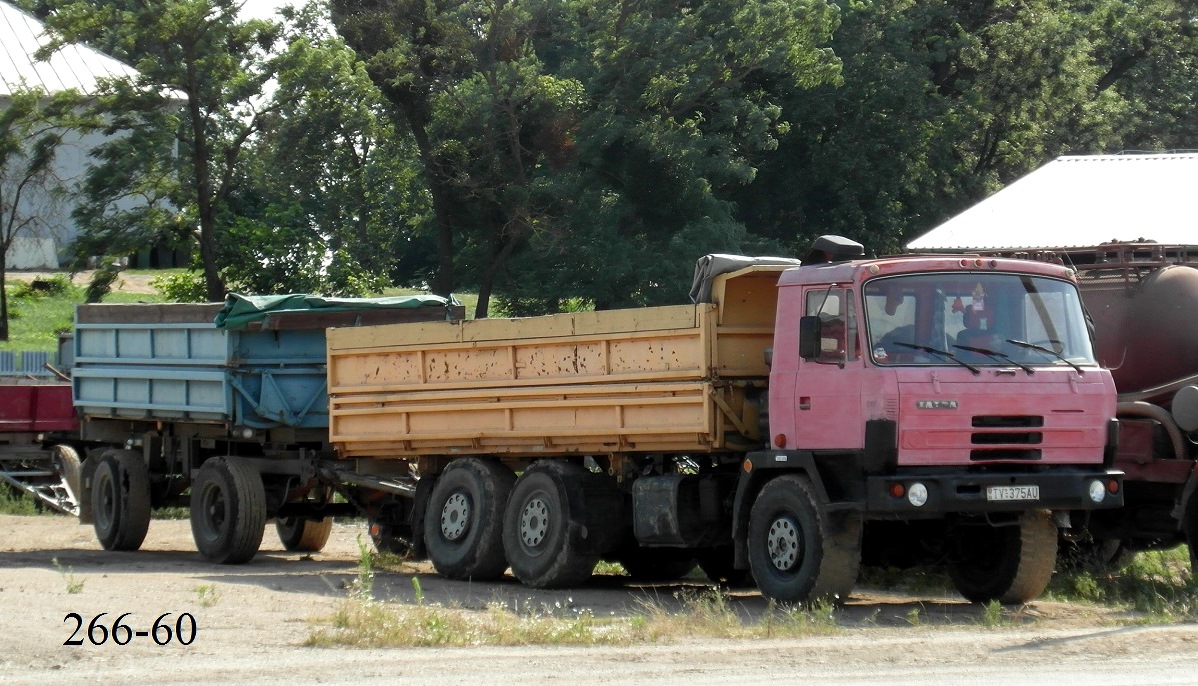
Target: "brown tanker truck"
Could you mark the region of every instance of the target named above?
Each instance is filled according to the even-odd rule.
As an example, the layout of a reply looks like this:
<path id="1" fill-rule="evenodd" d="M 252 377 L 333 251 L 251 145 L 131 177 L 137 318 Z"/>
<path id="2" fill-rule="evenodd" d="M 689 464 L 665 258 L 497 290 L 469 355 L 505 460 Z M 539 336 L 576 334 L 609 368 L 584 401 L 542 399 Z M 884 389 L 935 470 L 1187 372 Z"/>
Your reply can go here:
<path id="1" fill-rule="evenodd" d="M 1043 250 L 1004 254 L 1064 264 L 1076 269 L 1080 291 L 1093 323 L 1098 362 L 1110 369 L 1118 391 L 1120 430 L 1116 466 L 1126 473 L 1125 506 L 1123 510 L 1092 512 L 1088 528 L 1095 544 L 1093 552 L 1110 560 L 1126 551 L 1166 549 L 1188 542 L 1193 572 L 1198 575 L 1198 303 L 1198 247 L 1139 242 L 1102 244 L 1096 247 Z"/>

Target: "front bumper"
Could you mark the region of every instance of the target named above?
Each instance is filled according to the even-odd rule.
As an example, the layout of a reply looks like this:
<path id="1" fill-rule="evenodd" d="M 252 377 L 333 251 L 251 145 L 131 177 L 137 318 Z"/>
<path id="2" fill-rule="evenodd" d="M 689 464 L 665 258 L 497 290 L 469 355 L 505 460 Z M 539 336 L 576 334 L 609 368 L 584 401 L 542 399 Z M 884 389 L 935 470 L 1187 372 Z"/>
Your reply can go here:
<path id="1" fill-rule="evenodd" d="M 966 474 L 935 471 L 905 471 L 891 475 L 867 477 L 866 509 L 870 513 L 905 515 L 956 513 L 1016 512 L 1032 509 L 1067 510 L 1101 510 L 1123 507 L 1123 472 L 1116 470 L 1078 470 L 1043 472 Z M 1039 491 L 1037 499 L 993 500 L 987 498 L 988 488 L 994 486 L 1037 486 Z M 920 506 L 913 505 L 907 495 L 916 482 L 927 488 L 927 500 Z M 1097 479 L 1103 484 L 1104 496 L 1101 502 L 1095 502 L 1090 496 L 1090 486 Z M 898 496 L 896 484 L 903 486 Z"/>

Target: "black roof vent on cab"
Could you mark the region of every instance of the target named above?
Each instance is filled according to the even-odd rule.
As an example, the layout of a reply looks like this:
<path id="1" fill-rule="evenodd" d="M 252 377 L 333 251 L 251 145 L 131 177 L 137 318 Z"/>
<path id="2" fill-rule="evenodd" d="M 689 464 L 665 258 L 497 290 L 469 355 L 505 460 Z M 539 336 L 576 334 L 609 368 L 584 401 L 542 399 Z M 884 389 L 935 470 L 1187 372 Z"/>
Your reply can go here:
<path id="1" fill-rule="evenodd" d="M 864 245 L 841 236 L 833 235 L 825 235 L 817 238 L 813 243 L 807 256 L 802 263 L 808 265 L 823 263 L 844 261 L 864 257 Z"/>

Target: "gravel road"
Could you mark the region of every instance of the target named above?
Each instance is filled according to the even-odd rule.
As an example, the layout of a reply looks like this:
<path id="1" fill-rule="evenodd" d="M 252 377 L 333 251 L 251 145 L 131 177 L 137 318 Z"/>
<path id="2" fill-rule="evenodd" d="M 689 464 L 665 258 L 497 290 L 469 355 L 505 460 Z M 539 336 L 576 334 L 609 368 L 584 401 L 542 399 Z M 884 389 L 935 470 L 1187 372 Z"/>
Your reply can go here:
<path id="1" fill-rule="evenodd" d="M 696 639 L 636 646 L 579 648 L 552 646 L 394 649 L 305 648 L 302 642 L 334 613 L 357 573 L 359 525 L 338 524 L 326 550 L 310 557 L 283 551 L 269 527 L 262 552 L 247 566 L 216 566 L 198 558 L 187 521 L 154 521 L 143 549 L 133 554 L 101 551 L 90 529 L 68 518 L 0 516 L 0 683 L 94 683 L 283 684 L 306 683 L 503 684 L 507 683 L 702 684 L 800 683 L 805 684 L 1039 684 L 1055 681 L 1082 684 L 1198 684 L 1198 625 L 1127 625 L 1128 618 L 1111 610 L 1039 601 L 1024 609 L 1013 627 L 982 628 L 979 609 L 954 596 L 916 598 L 861 589 L 838 616 L 836 633 L 800 639 L 751 641 Z M 601 614 L 635 612 L 647 600 L 669 606 L 679 586 L 632 586 L 619 577 L 599 577 L 586 589 L 535 592 L 510 579 L 486 585 L 440 580 L 425 565 L 377 576 L 374 596 L 395 603 L 414 603 L 411 576 L 420 578 L 426 601 L 480 609 L 493 602 L 565 603 Z M 182 613 L 190 613 L 198 629 L 190 645 L 157 645 L 148 637 L 135 637 L 126 644 L 66 646 L 78 622 L 69 615 L 76 612 L 85 625 L 102 612 L 108 625 L 123 613 L 133 630 L 147 630 L 165 612 L 172 630 Z M 749 616 L 766 608 L 759 594 L 744 592 L 731 598 L 737 611 Z M 906 619 L 914 607 L 926 621 L 915 627 Z M 215 602 L 203 602 L 204 592 L 215 594 Z"/>

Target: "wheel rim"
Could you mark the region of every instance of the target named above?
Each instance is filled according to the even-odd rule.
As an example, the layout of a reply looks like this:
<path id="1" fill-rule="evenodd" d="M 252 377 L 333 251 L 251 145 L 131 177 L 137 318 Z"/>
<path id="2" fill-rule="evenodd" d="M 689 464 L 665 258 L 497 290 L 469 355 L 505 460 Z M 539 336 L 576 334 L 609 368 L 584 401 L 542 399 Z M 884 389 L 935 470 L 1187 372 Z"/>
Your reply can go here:
<path id="1" fill-rule="evenodd" d="M 522 543 L 530 548 L 539 545 L 544 539 L 548 530 L 549 518 L 548 506 L 542 498 L 537 497 L 528 501 L 522 511 L 520 521 L 520 535 Z"/>
<path id="2" fill-rule="evenodd" d="M 467 497 L 461 492 L 454 492 L 446 501 L 441 513 L 441 533 L 448 541 L 455 541 L 462 537 L 468 528 L 471 511 L 470 503 Z"/>
<path id="3" fill-rule="evenodd" d="M 223 490 L 209 483 L 204 489 L 201 500 L 202 506 L 201 515 L 202 532 L 208 540 L 214 540 L 220 536 L 225 527 L 227 519 L 227 504 Z"/>
<path id="4" fill-rule="evenodd" d="M 790 517 L 784 516 L 775 519 L 771 525 L 767 534 L 767 547 L 770 559 L 775 568 L 784 572 L 790 571 L 796 567 L 801 557 L 801 536 L 795 521 Z"/>
<path id="5" fill-rule="evenodd" d="M 102 470 L 97 476 L 96 491 L 99 495 L 99 501 L 94 513 L 95 522 L 101 529 L 106 530 L 111 528 L 115 520 L 115 509 L 116 503 L 115 482 L 108 471 Z"/>

